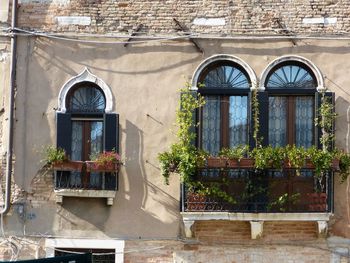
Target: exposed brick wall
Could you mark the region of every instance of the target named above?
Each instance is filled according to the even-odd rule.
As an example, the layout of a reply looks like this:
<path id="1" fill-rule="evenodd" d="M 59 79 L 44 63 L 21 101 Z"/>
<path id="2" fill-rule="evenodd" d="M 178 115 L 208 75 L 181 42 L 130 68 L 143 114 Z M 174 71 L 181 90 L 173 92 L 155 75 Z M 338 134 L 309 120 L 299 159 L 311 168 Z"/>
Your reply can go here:
<path id="1" fill-rule="evenodd" d="M 247 221 L 236 221 L 214 220 L 212 221 L 196 221 L 194 225 L 194 237 L 200 241 L 206 242 L 221 243 L 219 242 L 228 243 L 238 241 L 251 241 L 251 232 L 250 223 Z M 317 227 L 315 222 L 297 222 L 265 221 L 263 227 L 263 241 L 293 241 L 302 240 L 304 241 L 317 239 Z"/>
<path id="2" fill-rule="evenodd" d="M 271 241 L 280 240 L 312 240 L 317 238 L 317 229 L 316 222 L 285 222 L 265 221 L 263 227 L 263 240 L 273 240 Z"/>
<path id="3" fill-rule="evenodd" d="M 125 245 L 124 263 L 159 263 L 173 263 L 173 251 L 183 250 L 183 246 L 182 242 L 174 241 L 127 241 Z"/>
<path id="4" fill-rule="evenodd" d="M 253 1 L 239 0 L 213 0 L 209 1 L 195 0 L 188 1 L 166 0 L 145 1 L 139 0 L 96 0 L 52 1 L 22 0 L 20 5 L 19 20 L 19 26 L 59 32 L 65 31 L 93 33 L 129 32 L 140 24 L 144 25 L 143 29 L 144 33 L 173 33 L 177 31 L 173 18 L 181 22 L 195 32 L 202 33 L 227 34 L 247 33 L 262 34 L 267 33 L 271 34 L 282 33 L 281 28 L 285 27 L 292 32 L 309 34 L 350 32 L 350 2 L 346 0 L 315 0 L 311 1 L 301 0 L 286 1 L 282 0 L 257 0 Z M 85 16 L 91 19 L 90 25 L 57 25 L 56 16 Z M 194 18 L 222 18 L 226 25 L 216 26 L 193 25 Z M 333 24 L 303 24 L 303 18 L 316 18 L 325 17 L 337 18 L 337 22 Z"/>
<path id="5" fill-rule="evenodd" d="M 199 241 L 214 242 L 227 242 L 239 240 L 251 240 L 250 223 L 246 221 L 233 221 L 217 220 L 215 221 L 196 221 L 194 225 L 194 235 Z"/>

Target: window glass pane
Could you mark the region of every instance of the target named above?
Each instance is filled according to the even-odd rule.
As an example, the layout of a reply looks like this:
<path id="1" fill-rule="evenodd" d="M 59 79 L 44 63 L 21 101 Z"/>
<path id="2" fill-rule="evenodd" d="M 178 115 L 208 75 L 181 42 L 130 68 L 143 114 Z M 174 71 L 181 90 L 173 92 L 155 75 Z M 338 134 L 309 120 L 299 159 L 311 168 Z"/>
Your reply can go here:
<path id="1" fill-rule="evenodd" d="M 103 148 L 103 123 L 101 122 L 91 122 L 91 132 L 90 136 L 91 140 L 90 147 L 90 155 L 98 154 L 98 153 L 102 152 Z M 97 188 L 101 186 L 102 180 L 101 173 L 97 172 L 91 172 L 90 175 L 90 186 L 93 188 Z"/>
<path id="2" fill-rule="evenodd" d="M 313 123 L 314 115 L 313 117 L 314 109 L 314 97 L 296 97 L 296 110 L 295 108 L 296 116 L 295 124 L 296 138 L 296 146 L 303 146 L 307 149 L 313 145 Z"/>
<path id="3" fill-rule="evenodd" d="M 229 107 L 229 147 L 235 147 L 241 145 L 247 144 L 247 135 L 248 121 L 247 106 L 248 100 L 247 96 L 230 96 Z"/>
<path id="4" fill-rule="evenodd" d="M 287 124 L 287 118 L 286 114 L 287 110 L 287 97 L 279 97 L 269 97 L 269 144 L 275 147 L 280 146 L 285 146 L 287 143 L 287 138 L 286 136 L 287 132 L 286 128 Z M 263 112 L 259 114 L 264 114 Z"/>
<path id="5" fill-rule="evenodd" d="M 70 101 L 69 110 L 75 112 L 103 112 L 105 108 L 105 99 L 103 93 L 98 88 L 92 87 L 86 86 L 88 87 L 84 87 L 76 89 L 73 93 L 70 99 Z"/>
<path id="6" fill-rule="evenodd" d="M 206 103 L 203 108 L 202 115 L 202 148 L 206 151 L 213 155 L 217 155 L 220 149 L 220 96 L 205 96 Z"/>
<path id="7" fill-rule="evenodd" d="M 222 88 L 226 89 L 231 88 L 237 88 L 248 89 L 250 88 L 250 84 L 247 77 L 239 68 L 229 65 L 220 65 L 222 66 L 217 66 L 213 68 L 208 72 L 203 81 L 206 88 Z"/>
<path id="8" fill-rule="evenodd" d="M 90 154 L 93 155 L 102 152 L 103 146 L 103 123 L 101 122 L 91 122 L 91 137 Z"/>
<path id="9" fill-rule="evenodd" d="M 82 160 L 82 148 L 83 150 L 82 144 L 83 126 L 83 122 L 81 121 L 73 121 L 72 124 L 72 136 L 71 155 L 71 159 L 74 160 Z"/>
<path id="10" fill-rule="evenodd" d="M 276 69 L 269 77 L 266 82 L 266 88 L 271 89 L 282 89 L 286 88 L 297 89 L 316 89 L 317 85 L 315 80 L 311 74 L 311 73 L 302 67 L 297 65 L 285 65 Z"/>

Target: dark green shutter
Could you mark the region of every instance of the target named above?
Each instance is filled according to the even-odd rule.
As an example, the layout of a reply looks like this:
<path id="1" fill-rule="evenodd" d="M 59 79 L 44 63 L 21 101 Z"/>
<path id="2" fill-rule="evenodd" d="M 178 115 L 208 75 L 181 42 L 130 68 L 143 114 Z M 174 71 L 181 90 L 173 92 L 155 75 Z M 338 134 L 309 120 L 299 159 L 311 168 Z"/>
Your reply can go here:
<path id="1" fill-rule="evenodd" d="M 268 146 L 268 113 L 269 109 L 268 96 L 268 92 L 264 91 L 258 91 L 257 95 L 257 99 L 259 103 L 259 124 L 260 124 L 258 136 L 261 140 L 261 144 L 264 146 Z M 250 115 L 250 129 L 249 134 L 250 147 L 252 148 L 256 147 L 254 138 L 253 138 L 255 126 L 254 119 L 254 114 L 252 102 L 251 97 L 252 99 L 252 95 L 250 92 L 250 102 L 251 106 Z"/>
<path id="2" fill-rule="evenodd" d="M 315 128 L 315 144 L 320 150 L 322 147 L 320 140 L 322 135 L 322 130 L 320 126 L 318 124 Z M 315 95 L 315 106 L 316 104 L 315 111 L 315 117 L 319 118 L 320 117 L 319 113 L 319 109 L 322 101 L 322 94 L 318 92 L 316 92 Z M 330 101 L 335 107 L 335 93 L 333 92 L 325 92 L 325 96 L 328 101 Z M 335 131 L 335 124 L 333 121 L 332 130 L 334 134 Z M 334 141 L 333 144 L 331 147 L 333 149 L 328 149 L 330 150 L 334 149 Z"/>
<path id="3" fill-rule="evenodd" d="M 114 150 L 119 153 L 119 115 L 117 114 L 111 113 L 108 113 L 104 114 L 104 150 L 106 151 L 110 151 Z"/>
<path id="4" fill-rule="evenodd" d="M 67 155 L 70 156 L 71 154 L 71 135 L 72 129 L 71 114 L 67 113 L 58 113 L 56 114 L 56 118 L 57 124 L 56 122 L 57 128 L 57 147 L 61 148 L 65 150 Z"/>

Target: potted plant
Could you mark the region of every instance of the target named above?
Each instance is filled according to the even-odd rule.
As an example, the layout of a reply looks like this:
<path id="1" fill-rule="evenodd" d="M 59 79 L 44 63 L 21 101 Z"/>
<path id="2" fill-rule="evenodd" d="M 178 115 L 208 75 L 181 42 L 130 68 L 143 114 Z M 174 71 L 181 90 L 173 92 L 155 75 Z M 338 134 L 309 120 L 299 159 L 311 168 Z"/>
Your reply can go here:
<path id="1" fill-rule="evenodd" d="M 257 169 L 266 169 L 270 168 L 275 169 L 282 169 L 283 164 L 285 159 L 285 152 L 283 148 L 279 147 L 273 148 L 272 146 L 262 147 L 261 146 L 255 148 L 251 151 L 251 155 L 254 160 L 254 167 Z"/>
<path id="2" fill-rule="evenodd" d="M 254 160 L 250 158 L 247 158 L 249 151 L 249 146 L 247 145 L 240 145 L 240 146 L 233 148 L 224 148 L 219 152 L 219 156 L 222 158 L 226 158 L 227 160 L 227 167 L 230 168 L 252 168 L 254 165 Z"/>
<path id="3" fill-rule="evenodd" d="M 45 166 L 46 166 L 52 169 L 62 171 L 81 171 L 84 164 L 84 162 L 80 161 L 72 161 L 68 158 L 64 149 L 55 147 L 53 146 L 47 146 L 44 150 L 45 154 L 44 163 L 45 161 Z"/>
<path id="4" fill-rule="evenodd" d="M 109 172 L 113 173 L 118 172 L 121 164 L 122 164 L 120 155 L 115 151 L 113 150 L 111 151 L 105 151 L 92 156 L 91 161 L 86 161 L 86 168 L 87 172 Z"/>

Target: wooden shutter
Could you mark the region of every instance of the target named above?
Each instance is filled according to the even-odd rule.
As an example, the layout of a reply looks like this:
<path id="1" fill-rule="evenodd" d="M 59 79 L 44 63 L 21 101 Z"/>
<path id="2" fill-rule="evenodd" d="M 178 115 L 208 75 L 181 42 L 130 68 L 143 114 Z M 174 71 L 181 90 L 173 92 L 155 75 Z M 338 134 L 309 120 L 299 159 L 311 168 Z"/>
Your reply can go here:
<path id="1" fill-rule="evenodd" d="M 119 153 L 119 115 L 117 114 L 111 113 L 107 113 L 105 114 L 104 115 L 104 150 L 106 151 L 110 151 L 114 149 L 115 151 Z"/>
<path id="2" fill-rule="evenodd" d="M 72 127 L 71 118 L 71 114 L 67 113 L 57 113 L 56 116 L 57 135 L 57 139 L 56 144 L 57 142 L 57 147 L 61 148 L 65 150 L 67 155 L 70 157 L 71 153 L 71 137 Z"/>

